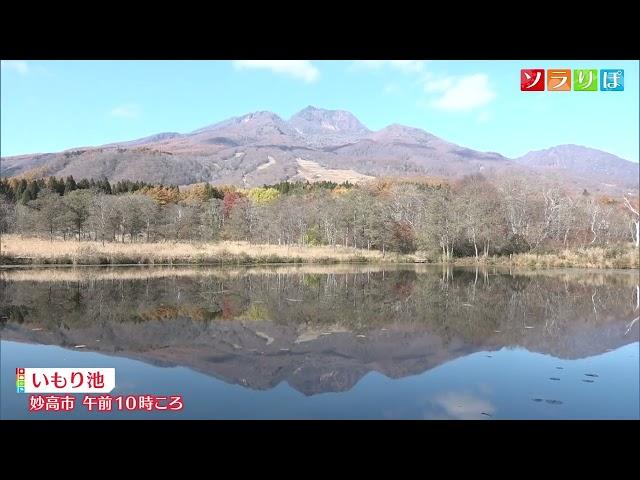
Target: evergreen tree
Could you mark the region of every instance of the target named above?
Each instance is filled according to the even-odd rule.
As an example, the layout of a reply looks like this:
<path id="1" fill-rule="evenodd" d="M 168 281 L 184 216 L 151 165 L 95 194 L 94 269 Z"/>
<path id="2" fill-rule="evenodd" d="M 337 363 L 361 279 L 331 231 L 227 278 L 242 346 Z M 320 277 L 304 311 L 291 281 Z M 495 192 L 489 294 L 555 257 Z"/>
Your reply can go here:
<path id="1" fill-rule="evenodd" d="M 26 205 L 34 198 L 32 198 L 29 190 L 27 189 L 22 192 L 22 193 L 20 202 L 24 205 Z"/>
<path id="2" fill-rule="evenodd" d="M 65 181 L 64 192 L 65 195 L 77 189 L 77 185 L 73 177 L 74 176 L 68 176 Z"/>
<path id="3" fill-rule="evenodd" d="M 109 182 L 106 178 L 103 178 L 103 180 L 97 182 L 97 185 L 100 190 L 106 194 L 111 195 L 112 191 L 111 186 Z"/>
<path id="4" fill-rule="evenodd" d="M 21 199 L 25 190 L 27 189 L 27 183 L 25 179 L 21 179 L 16 185 L 15 196 L 16 199 Z"/>
<path id="5" fill-rule="evenodd" d="M 40 189 L 38 185 L 37 181 L 32 180 L 28 185 L 27 190 L 29 193 L 29 195 L 32 200 L 36 198 L 38 193 Z"/>

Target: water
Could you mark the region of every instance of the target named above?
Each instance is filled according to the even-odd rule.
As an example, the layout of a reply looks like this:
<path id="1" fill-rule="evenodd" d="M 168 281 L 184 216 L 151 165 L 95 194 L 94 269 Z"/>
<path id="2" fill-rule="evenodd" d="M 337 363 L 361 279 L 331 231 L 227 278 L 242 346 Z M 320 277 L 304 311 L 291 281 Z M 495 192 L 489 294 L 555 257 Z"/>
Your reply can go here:
<path id="1" fill-rule="evenodd" d="M 326 266 L 231 268 L 142 268 L 15 270 L 0 272 L 1 364 L 0 418 L 307 419 L 639 419 L 640 415 L 638 273 L 633 271 L 598 272 L 575 270 L 541 272 L 411 266 L 383 267 L 338 265 Z M 112 395 L 183 395 L 185 407 L 181 412 L 87 412 L 80 404 L 72 413 L 28 413 L 27 395 L 15 393 L 16 367 L 116 367 L 116 387 Z"/>

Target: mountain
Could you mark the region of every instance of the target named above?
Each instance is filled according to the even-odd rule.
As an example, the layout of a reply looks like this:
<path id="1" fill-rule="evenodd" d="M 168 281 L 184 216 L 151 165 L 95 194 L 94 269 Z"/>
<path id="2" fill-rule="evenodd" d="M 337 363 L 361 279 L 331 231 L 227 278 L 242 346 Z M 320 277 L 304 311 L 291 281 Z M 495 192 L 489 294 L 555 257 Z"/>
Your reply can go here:
<path id="1" fill-rule="evenodd" d="M 439 142 L 447 145 L 451 145 L 428 133 L 420 129 L 405 126 L 397 124 L 392 124 L 382 129 L 367 136 L 368 139 L 383 144 L 392 144 L 396 143 L 405 144 L 428 145 Z"/>
<path id="2" fill-rule="evenodd" d="M 590 183 L 601 183 L 607 187 L 634 190 L 638 190 L 639 178 L 638 164 L 627 161 L 609 153 L 599 150 L 577 145 L 561 145 L 552 148 L 530 152 L 515 161 L 526 166 L 551 175 L 559 175 L 565 177 L 567 181 L 576 185 Z"/>
<path id="3" fill-rule="evenodd" d="M 261 111 L 230 119 L 198 130 L 184 137 L 191 143 L 205 143 L 235 146 L 259 143 L 268 144 L 276 144 L 289 143 L 292 138 L 296 137 L 294 130 L 287 122 L 275 114 L 265 111 Z"/>
<path id="4" fill-rule="evenodd" d="M 176 132 L 164 132 L 139 139 L 126 142 L 120 142 L 107 145 L 105 146 L 136 146 L 159 142 L 161 141 L 179 137 L 182 135 Z"/>
<path id="5" fill-rule="evenodd" d="M 290 119 L 289 124 L 301 134 L 305 135 L 334 133 L 335 134 L 350 134 L 355 136 L 367 134 L 369 131 L 354 115 L 349 112 L 340 110 L 330 110 L 320 109 L 312 106 L 308 106 L 296 114 Z"/>
<path id="6" fill-rule="evenodd" d="M 395 124 L 373 132 L 348 111 L 329 110 L 308 106 L 287 120 L 269 111 L 260 111 L 233 118 L 184 134 L 172 132 L 162 133 L 139 139 L 100 146 L 76 148 L 61 152 L 4 157 L 0 166 L 0 175 L 15 176 L 23 174 L 66 176 L 72 175 L 76 178 L 107 178 L 113 181 L 128 179 L 157 183 L 185 185 L 203 182 L 251 187 L 287 180 L 323 180 L 360 182 L 381 176 L 423 176 L 447 179 L 456 179 L 468 174 L 479 173 L 491 178 L 509 175 L 536 179 L 542 182 L 557 183 L 576 191 L 587 189 L 595 193 L 619 194 L 638 187 L 638 165 L 602 151 L 576 146 L 562 146 L 528 154 L 516 160 L 509 159 L 497 153 L 477 151 L 448 142 L 421 129 Z"/>
<path id="7" fill-rule="evenodd" d="M 349 112 L 341 110 L 328 110 L 317 108 L 312 106 L 308 106 L 296 114 L 289 120 L 289 124 L 295 129 L 296 133 L 304 136 L 308 144 L 319 148 L 328 147 L 334 145 L 342 145 L 351 143 L 358 140 L 370 132 L 354 115 Z"/>

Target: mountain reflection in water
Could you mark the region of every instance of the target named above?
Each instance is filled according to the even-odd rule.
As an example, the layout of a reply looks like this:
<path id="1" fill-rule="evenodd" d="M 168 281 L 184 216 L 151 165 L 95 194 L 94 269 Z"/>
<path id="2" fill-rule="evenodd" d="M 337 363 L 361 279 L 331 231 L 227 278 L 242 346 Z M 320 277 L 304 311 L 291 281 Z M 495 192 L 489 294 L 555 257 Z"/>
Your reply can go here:
<path id="1" fill-rule="evenodd" d="M 2 340 L 70 347 L 85 345 L 87 350 L 135 359 L 161 366 L 183 366 L 253 390 L 268 390 L 284 381 L 305 395 L 349 391 L 369 372 L 375 371 L 393 379 L 416 375 L 453 360 L 476 352 L 515 347 L 564 359 L 591 357 L 638 341 L 638 272 L 595 272 L 575 270 L 543 272 L 415 266 L 387 267 L 339 265 L 324 266 L 231 268 L 179 268 L 37 269 L 0 271 L 0 310 Z M 445 394 L 437 399 L 446 412 L 458 400 Z M 476 408 L 491 416 L 490 406 L 478 404 Z"/>

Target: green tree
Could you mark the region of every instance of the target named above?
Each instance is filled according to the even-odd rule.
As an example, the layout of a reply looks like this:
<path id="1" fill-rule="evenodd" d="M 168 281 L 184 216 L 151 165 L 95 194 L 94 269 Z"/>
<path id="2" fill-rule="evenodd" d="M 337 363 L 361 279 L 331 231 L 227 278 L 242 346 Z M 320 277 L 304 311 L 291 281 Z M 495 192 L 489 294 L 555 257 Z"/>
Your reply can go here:
<path id="1" fill-rule="evenodd" d="M 23 205 L 27 205 L 30 201 L 34 199 L 31 194 L 30 190 L 28 189 L 27 189 L 22 192 L 20 199 L 20 201 Z"/>
<path id="2" fill-rule="evenodd" d="M 66 195 L 77 189 L 77 186 L 73 176 L 68 176 L 65 181 L 64 188 L 64 194 Z"/>

